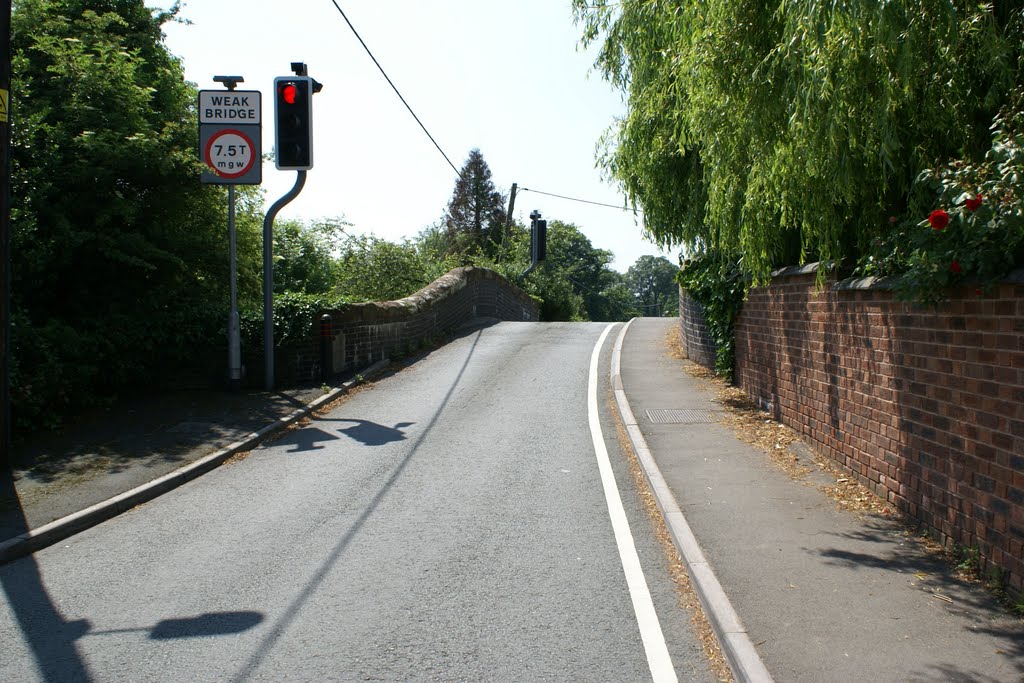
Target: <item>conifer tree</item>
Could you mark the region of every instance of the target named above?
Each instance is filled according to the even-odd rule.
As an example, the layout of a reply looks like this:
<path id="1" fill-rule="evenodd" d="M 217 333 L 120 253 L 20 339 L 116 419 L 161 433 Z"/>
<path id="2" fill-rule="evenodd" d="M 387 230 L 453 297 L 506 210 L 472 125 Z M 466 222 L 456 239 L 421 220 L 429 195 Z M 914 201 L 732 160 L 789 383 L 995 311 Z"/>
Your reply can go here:
<path id="1" fill-rule="evenodd" d="M 494 256 L 500 245 L 505 219 L 505 196 L 496 189 L 492 179 L 492 174 L 479 149 L 472 149 L 462 169 L 444 217 L 445 232 L 448 239 L 448 253 L 464 253 L 478 250 L 489 256 Z"/>

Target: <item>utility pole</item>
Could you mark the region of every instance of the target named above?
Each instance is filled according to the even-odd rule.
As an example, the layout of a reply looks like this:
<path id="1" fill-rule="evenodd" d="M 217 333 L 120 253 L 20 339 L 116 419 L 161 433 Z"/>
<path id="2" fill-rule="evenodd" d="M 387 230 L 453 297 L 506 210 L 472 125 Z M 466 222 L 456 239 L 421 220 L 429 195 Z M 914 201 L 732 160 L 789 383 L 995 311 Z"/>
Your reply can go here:
<path id="1" fill-rule="evenodd" d="M 500 263 L 505 251 L 507 240 L 510 234 L 513 217 L 514 206 L 517 192 L 517 184 L 513 183 L 510 191 L 509 206 L 505 223 L 502 230 L 501 242 L 497 260 Z"/>
<path id="2" fill-rule="evenodd" d="M 509 206 L 503 236 L 503 244 L 506 237 L 510 233 L 514 212 L 514 208 L 517 192 L 517 183 L 513 183 L 511 189 L 510 193 Z"/>
<path id="3" fill-rule="evenodd" d="M 11 278 L 10 219 L 10 119 L 11 47 L 11 26 L 12 0 L 0 0 L 0 204 L 0 283 L 3 290 L 0 294 L 0 469 L 9 466 L 11 439 L 10 379 Z"/>

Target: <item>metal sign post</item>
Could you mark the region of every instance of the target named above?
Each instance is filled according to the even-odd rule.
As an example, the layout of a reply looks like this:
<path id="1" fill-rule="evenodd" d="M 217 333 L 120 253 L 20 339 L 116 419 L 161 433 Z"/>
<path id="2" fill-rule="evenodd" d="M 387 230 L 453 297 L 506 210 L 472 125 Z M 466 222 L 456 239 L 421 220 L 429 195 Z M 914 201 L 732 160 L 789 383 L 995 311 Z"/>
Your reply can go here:
<path id="1" fill-rule="evenodd" d="M 241 386 L 242 374 L 240 334 L 240 318 L 238 310 L 237 273 L 237 235 L 235 219 L 235 185 L 231 183 L 228 187 L 229 199 L 229 231 L 230 289 L 230 307 L 228 323 L 228 353 L 229 385 L 232 390 L 238 390 Z"/>
<path id="2" fill-rule="evenodd" d="M 237 236 L 235 216 L 235 184 L 260 184 L 262 180 L 261 147 L 261 93 L 257 91 L 235 91 L 237 84 L 245 80 L 239 76 L 215 76 L 213 80 L 226 85 L 227 91 L 199 91 L 199 149 L 207 169 L 201 176 L 201 182 L 209 184 L 226 184 L 228 188 L 228 219 L 230 271 L 230 310 L 228 320 L 228 378 L 231 389 L 240 389 L 242 376 L 237 286 Z"/>

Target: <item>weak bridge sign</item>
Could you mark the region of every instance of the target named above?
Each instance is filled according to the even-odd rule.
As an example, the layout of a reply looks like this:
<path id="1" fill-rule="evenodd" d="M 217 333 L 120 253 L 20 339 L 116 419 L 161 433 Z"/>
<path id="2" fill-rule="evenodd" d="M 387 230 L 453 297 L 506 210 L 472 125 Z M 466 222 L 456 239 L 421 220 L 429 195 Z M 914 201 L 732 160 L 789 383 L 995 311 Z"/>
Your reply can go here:
<path id="1" fill-rule="evenodd" d="M 201 175 L 201 182 L 219 184 L 260 184 L 262 180 L 262 154 L 261 93 L 257 91 L 213 90 L 201 90 L 199 94 L 198 108 L 199 128 L 199 152 L 207 168 Z"/>

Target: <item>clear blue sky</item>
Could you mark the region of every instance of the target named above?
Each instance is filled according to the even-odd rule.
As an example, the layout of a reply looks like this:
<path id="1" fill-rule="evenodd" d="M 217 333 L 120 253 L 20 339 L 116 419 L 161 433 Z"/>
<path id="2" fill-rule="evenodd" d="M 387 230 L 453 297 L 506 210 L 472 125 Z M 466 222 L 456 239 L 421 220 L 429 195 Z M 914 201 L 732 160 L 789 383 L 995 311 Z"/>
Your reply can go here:
<path id="1" fill-rule="evenodd" d="M 513 3 L 479 0 L 337 0 L 343 10 L 400 91 L 454 164 L 461 168 L 471 148 L 480 148 L 500 190 L 507 193 L 512 185 L 621 206 L 624 198 L 595 168 L 595 147 L 601 134 L 625 108 L 619 95 L 592 70 L 593 54 L 581 50 L 568 0 L 523 0 Z M 413 236 L 442 217 L 457 176 L 407 111 L 353 35 L 331 0 L 190 0 L 180 15 L 192 24 L 166 26 L 168 47 L 183 60 L 186 78 L 202 89 L 221 88 L 211 80 L 216 75 L 242 75 L 244 88 L 263 91 L 263 151 L 273 148 L 272 78 L 288 75 L 291 61 L 307 62 L 310 75 L 325 85 L 314 101 L 314 164 L 302 194 L 279 215 L 306 219 L 344 215 L 357 231 L 395 240 Z M 522 191 L 516 201 L 516 216 L 525 223 L 534 208 L 547 218 L 576 223 L 596 247 L 615 252 L 614 268 L 624 272 L 641 254 L 662 254 L 643 237 L 642 216 Z M 284 194 L 294 182 L 295 172 L 278 172 L 270 162 L 264 166 L 264 186 L 269 202 Z"/>

